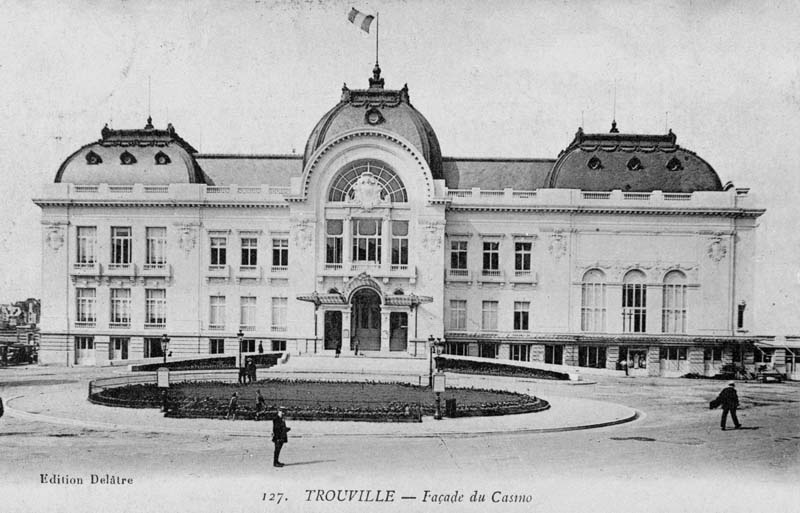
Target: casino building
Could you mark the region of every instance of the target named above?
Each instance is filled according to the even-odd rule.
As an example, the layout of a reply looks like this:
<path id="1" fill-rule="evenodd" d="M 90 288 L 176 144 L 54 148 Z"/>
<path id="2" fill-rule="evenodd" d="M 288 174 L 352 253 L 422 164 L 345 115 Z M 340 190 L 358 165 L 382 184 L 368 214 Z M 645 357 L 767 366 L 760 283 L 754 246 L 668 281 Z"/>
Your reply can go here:
<path id="1" fill-rule="evenodd" d="M 161 357 L 163 333 L 174 356 L 284 350 L 294 354 L 332 354 L 339 343 L 347 356 L 356 346 L 367 355 L 427 358 L 430 336 L 444 340 L 446 353 L 617 373 L 625 360 L 634 375 L 714 374 L 722 364 L 736 361 L 753 367 L 763 356 L 751 336 L 756 219 L 765 212 L 754 205 L 748 190 L 723 184 L 710 163 L 678 144 L 675 133 L 652 135 L 621 133 L 613 123 L 610 133 L 577 133 L 555 159 L 460 158 L 443 156 L 434 128 L 412 104 L 408 88 L 386 89 L 377 64 L 367 89 L 342 88 L 340 101 L 311 130 L 303 155 L 237 155 L 200 153 L 171 126 L 156 129 L 149 118 L 144 129 L 102 129 L 100 138 L 69 155 L 35 201 L 42 209 L 43 278 L 40 362 L 67 365 L 105 365 L 112 361 Z"/>

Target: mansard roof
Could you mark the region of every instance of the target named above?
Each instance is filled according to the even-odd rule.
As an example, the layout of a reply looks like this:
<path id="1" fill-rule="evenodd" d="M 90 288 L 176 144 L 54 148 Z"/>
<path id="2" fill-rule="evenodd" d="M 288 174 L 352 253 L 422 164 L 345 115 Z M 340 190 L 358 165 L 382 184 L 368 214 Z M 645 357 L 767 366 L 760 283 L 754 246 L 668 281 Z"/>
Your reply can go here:
<path id="1" fill-rule="evenodd" d="M 82 147 L 67 158 L 60 167 L 55 178 L 56 183 L 60 182 L 87 185 L 106 183 L 112 185 L 146 184 L 151 185 L 165 185 L 173 183 L 214 183 L 206 178 L 194 159 L 195 149 L 178 135 L 172 125 L 168 124 L 165 130 L 155 129 L 149 117 L 146 126 L 142 129 L 111 129 L 106 125 L 101 131 L 101 139 Z"/>
<path id="2" fill-rule="evenodd" d="M 671 131 L 664 135 L 624 134 L 618 132 L 614 121 L 610 133 L 585 134 L 580 127 L 574 139 L 566 149 L 560 153 L 543 186 L 549 188 L 579 189 L 589 191 L 604 191 L 619 190 L 635 192 L 648 192 L 656 190 L 684 193 L 699 191 L 723 191 L 722 184 L 715 170 L 704 160 L 693 152 L 676 145 L 676 135 Z"/>

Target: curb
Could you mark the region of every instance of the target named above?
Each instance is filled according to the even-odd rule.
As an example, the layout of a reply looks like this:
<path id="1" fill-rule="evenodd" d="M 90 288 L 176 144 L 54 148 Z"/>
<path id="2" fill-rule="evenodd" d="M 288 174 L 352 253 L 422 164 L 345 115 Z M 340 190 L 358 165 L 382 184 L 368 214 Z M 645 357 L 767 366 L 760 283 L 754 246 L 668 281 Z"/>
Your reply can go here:
<path id="1" fill-rule="evenodd" d="M 9 416 L 24 420 L 91 429 L 100 431 L 106 430 L 154 433 L 183 434 L 192 433 L 211 436 L 239 436 L 263 438 L 270 438 L 272 433 L 268 430 L 258 431 L 235 431 L 220 429 L 206 429 L 175 427 L 154 427 L 79 420 L 28 412 L 16 409 L 11 404 L 16 400 L 25 397 L 25 395 L 18 395 L 7 399 L 5 408 Z M 642 413 L 630 408 L 632 413 L 623 418 L 605 422 L 570 426 L 543 428 L 478 431 L 435 431 L 416 433 L 314 433 L 295 436 L 299 439 L 342 437 L 352 438 L 357 437 L 384 438 L 390 439 L 433 438 L 449 437 L 454 438 L 467 438 L 502 435 L 539 434 L 586 430 L 613 426 L 631 422 L 645 417 Z M 433 417 L 422 417 L 430 422 Z"/>

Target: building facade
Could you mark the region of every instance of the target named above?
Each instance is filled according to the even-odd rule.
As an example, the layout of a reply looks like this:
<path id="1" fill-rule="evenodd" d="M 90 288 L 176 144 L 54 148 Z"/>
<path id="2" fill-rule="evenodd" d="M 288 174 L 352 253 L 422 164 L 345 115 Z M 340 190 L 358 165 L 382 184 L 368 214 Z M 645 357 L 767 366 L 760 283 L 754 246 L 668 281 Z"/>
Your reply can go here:
<path id="1" fill-rule="evenodd" d="M 754 206 L 748 190 L 723 185 L 714 169 L 698 155 L 677 145 L 675 134 L 649 135 L 579 131 L 555 159 L 462 159 L 443 156 L 433 127 L 411 104 L 408 89 L 386 90 L 377 65 L 366 90 L 343 88 L 341 99 L 312 129 L 303 155 L 228 155 L 199 153 L 171 127 L 116 130 L 104 127 L 101 138 L 70 155 L 36 201 L 43 213 L 42 363 L 104 365 L 110 361 L 161 356 L 160 337 L 167 333 L 174 356 L 282 350 L 297 354 L 341 351 L 427 358 L 430 337 L 443 339 L 447 353 L 617 372 L 623 360 L 634 375 L 714 374 L 725 363 L 757 364 L 758 354 L 750 330 L 756 219 L 765 211 Z"/>

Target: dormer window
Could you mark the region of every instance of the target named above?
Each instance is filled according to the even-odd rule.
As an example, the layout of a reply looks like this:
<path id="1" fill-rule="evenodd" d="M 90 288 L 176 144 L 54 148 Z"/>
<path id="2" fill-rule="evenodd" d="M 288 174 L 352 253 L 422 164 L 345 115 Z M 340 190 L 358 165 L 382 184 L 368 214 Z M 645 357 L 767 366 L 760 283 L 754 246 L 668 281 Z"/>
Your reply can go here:
<path id="1" fill-rule="evenodd" d="M 122 165 L 130 165 L 136 163 L 137 161 L 134 155 L 127 151 L 124 151 L 120 156 L 120 161 Z"/>
<path id="2" fill-rule="evenodd" d="M 641 162 L 639 158 L 635 157 L 633 157 L 628 161 L 627 166 L 627 168 L 632 171 L 634 171 L 641 170 L 643 167 Z"/>
<path id="3" fill-rule="evenodd" d="M 602 168 L 602 164 L 600 159 L 598 157 L 594 156 L 586 163 L 588 167 L 593 170 L 597 170 Z"/>
<path id="4" fill-rule="evenodd" d="M 168 155 L 163 152 L 164 151 L 159 151 L 155 156 L 155 164 L 158 165 L 163 165 L 170 164 L 171 160 Z"/>
<path id="5" fill-rule="evenodd" d="M 87 164 L 90 165 L 96 165 L 102 163 L 102 159 L 98 154 L 93 151 L 89 151 L 85 156 Z"/>
<path id="6" fill-rule="evenodd" d="M 679 159 L 677 157 L 673 157 L 667 162 L 666 167 L 669 171 L 675 171 L 682 170 L 683 166 Z"/>

